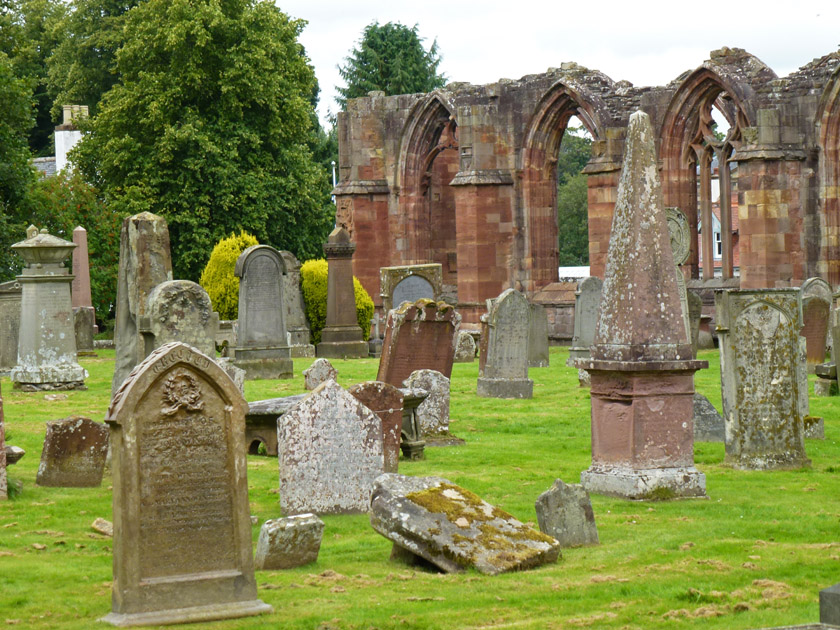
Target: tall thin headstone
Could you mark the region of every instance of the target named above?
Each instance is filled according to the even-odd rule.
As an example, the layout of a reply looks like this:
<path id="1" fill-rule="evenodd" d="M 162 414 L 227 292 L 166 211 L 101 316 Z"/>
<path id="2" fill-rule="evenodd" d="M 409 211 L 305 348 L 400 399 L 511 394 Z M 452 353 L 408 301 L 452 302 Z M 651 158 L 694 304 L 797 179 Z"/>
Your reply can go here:
<path id="1" fill-rule="evenodd" d="M 237 343 L 234 353 L 235 366 L 245 370 L 247 379 L 269 379 L 292 378 L 293 367 L 286 326 L 286 307 L 284 292 L 285 264 L 279 252 L 268 245 L 256 245 L 246 249 L 238 258 L 235 269 L 235 275 L 240 278 L 239 290 Z"/>
<path id="2" fill-rule="evenodd" d="M 116 353 L 115 369 L 112 384 L 112 395 L 116 392 L 130 372 L 146 357 L 145 342 L 139 328 L 139 319 L 144 316 L 148 297 L 154 287 L 161 283 L 172 279 L 172 270 L 168 227 L 164 218 L 145 212 L 126 218 L 123 223 L 121 233 L 115 326 L 114 334 Z"/>
<path id="3" fill-rule="evenodd" d="M 27 239 L 11 246 L 24 260 L 23 272 L 17 278 L 22 287 L 22 294 L 17 363 L 10 373 L 14 388 L 25 390 L 85 389 L 84 380 L 88 375 L 77 359 L 70 287 L 73 277 L 68 272 L 64 264 L 75 245 L 31 226 L 27 230 Z"/>
<path id="4" fill-rule="evenodd" d="M 530 327 L 528 339 L 529 344 L 528 349 L 529 367 L 549 367 L 550 363 L 549 352 L 548 322 L 546 310 L 543 305 L 534 303 L 530 303 Z"/>
<path id="5" fill-rule="evenodd" d="M 72 303 L 75 323 L 77 350 L 79 352 L 88 353 L 93 351 L 93 337 L 98 331 L 95 321 L 95 310 L 92 304 L 87 232 L 83 226 L 77 226 L 73 231 L 73 242 L 77 245 L 72 254 L 73 281 L 71 287 Z"/>
<path id="6" fill-rule="evenodd" d="M 236 386 L 214 361 L 183 343 L 171 343 L 157 349 L 135 368 L 113 398 L 106 418 L 111 434 L 114 520 L 112 610 L 103 620 L 119 626 L 198 622 L 269 613 L 273 609 L 258 599 L 253 564 L 248 498 L 244 419 L 248 406 Z"/>
<path id="7" fill-rule="evenodd" d="M 283 277 L 283 297 L 285 308 L 285 320 L 292 357 L 315 357 L 315 348 L 311 341 L 311 331 L 305 313 L 305 306 L 301 289 L 300 269 L 301 265 L 298 259 L 289 251 L 279 251 L 283 260 L 286 272 Z"/>
<path id="8" fill-rule="evenodd" d="M 806 280 L 801 287 L 801 295 L 803 315 L 803 324 L 802 335 L 806 341 L 807 363 L 808 371 L 813 373 L 816 365 L 824 363 L 826 356 L 832 295 L 831 287 L 823 278 L 814 277 Z"/>
<path id="9" fill-rule="evenodd" d="M 0 284 L 0 370 L 5 372 L 11 370 L 17 362 L 22 295 L 22 289 L 19 280 L 8 281 Z"/>
<path id="10" fill-rule="evenodd" d="M 7 499 L 7 483 L 5 441 L 5 431 L 3 405 L 2 392 L 0 392 L 0 501 Z"/>
<path id="11" fill-rule="evenodd" d="M 630 117 L 608 253 L 597 328 L 590 359 L 579 359 L 576 365 L 589 371 L 591 380 L 592 466 L 581 474 L 582 484 L 587 491 L 629 498 L 705 496 L 705 476 L 695 468 L 693 458 L 693 400 L 695 371 L 708 366 L 708 362 L 692 360 L 691 347 L 681 306 L 657 166 L 654 136 L 649 117 L 639 110 Z"/>
<path id="12" fill-rule="evenodd" d="M 481 397 L 512 398 L 533 398 L 533 381 L 528 378 L 529 361 L 528 357 L 530 318 L 530 306 L 526 298 L 519 292 L 514 289 L 507 289 L 493 301 L 486 319 L 486 359 L 480 362 L 480 373 L 477 383 L 477 395 Z"/>
<path id="13" fill-rule="evenodd" d="M 321 335 L 321 341 L 316 347 L 317 357 L 336 358 L 363 358 L 368 356 L 368 345 L 363 339 L 363 335 L 357 319 L 352 268 L 352 258 L 356 245 L 350 241 L 350 235 L 344 227 L 339 226 L 334 229 L 323 247 L 329 265 L 328 276 L 326 323 Z"/>
<path id="14" fill-rule="evenodd" d="M 603 282 L 599 277 L 586 277 L 578 283 L 575 293 L 574 332 L 567 362 L 567 366 L 574 367 L 578 359 L 585 359 L 590 357 L 590 348 L 594 340 L 596 330 L 598 310 L 600 305 Z M 584 370 L 578 368 L 579 376 L 579 382 L 581 386 L 589 386 L 589 374 Z"/>

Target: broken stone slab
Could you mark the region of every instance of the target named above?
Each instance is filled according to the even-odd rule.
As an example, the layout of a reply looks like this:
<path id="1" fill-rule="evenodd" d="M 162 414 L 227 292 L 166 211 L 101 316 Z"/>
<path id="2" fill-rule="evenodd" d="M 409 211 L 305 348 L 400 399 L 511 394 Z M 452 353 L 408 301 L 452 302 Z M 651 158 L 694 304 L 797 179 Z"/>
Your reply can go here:
<path id="1" fill-rule="evenodd" d="M 530 568 L 557 561 L 560 554 L 560 544 L 552 538 L 522 523 L 509 514 L 483 500 L 475 494 L 440 477 L 410 477 L 394 474 L 384 474 L 375 481 L 371 502 L 370 519 L 372 527 L 395 544 L 395 556 L 404 556 L 409 553 L 433 564 L 445 572 L 458 572 L 471 568 L 488 575 Z"/>
<path id="2" fill-rule="evenodd" d="M 59 420 L 47 422 L 45 440 L 35 484 L 44 487 L 97 487 L 101 484 L 109 443 L 109 430 L 105 425 L 80 416 L 73 416 Z"/>
<path id="3" fill-rule="evenodd" d="M 12 465 L 16 463 L 25 455 L 26 451 L 22 448 L 18 446 L 8 445 L 8 443 L 5 447 L 6 463 L 8 465 Z"/>
<path id="4" fill-rule="evenodd" d="M 706 397 L 700 393 L 694 392 L 694 413 L 693 417 L 694 427 L 694 442 L 725 442 L 725 423 L 723 417 Z"/>
<path id="5" fill-rule="evenodd" d="M 536 500 L 535 507 L 540 531 L 557 540 L 561 547 L 574 547 L 600 544 L 589 494 L 580 484 L 566 484 L 558 478 L 550 489 L 541 494 Z"/>
<path id="6" fill-rule="evenodd" d="M 100 517 L 97 517 L 90 526 L 96 532 L 109 537 L 113 537 L 113 524 L 112 522 Z"/>
<path id="7" fill-rule="evenodd" d="M 268 520 L 263 524 L 257 543 L 255 557 L 255 569 L 260 570 L 275 570 L 292 568 L 309 564 L 317 560 L 323 534 L 324 522 L 313 514 L 302 514 L 279 519 Z"/>
<path id="8" fill-rule="evenodd" d="M 305 382 L 305 388 L 311 391 L 327 380 L 337 380 L 337 371 L 327 359 L 320 358 L 315 360 L 309 368 L 303 371 Z"/>

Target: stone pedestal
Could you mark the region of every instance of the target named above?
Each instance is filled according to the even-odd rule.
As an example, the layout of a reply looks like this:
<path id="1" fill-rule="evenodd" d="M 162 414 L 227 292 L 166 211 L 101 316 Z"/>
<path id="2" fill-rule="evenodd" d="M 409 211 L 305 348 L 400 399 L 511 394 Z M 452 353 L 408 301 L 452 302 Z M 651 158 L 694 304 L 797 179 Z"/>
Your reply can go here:
<path id="1" fill-rule="evenodd" d="M 327 242 L 323 247 L 329 265 L 327 297 L 326 324 L 321 334 L 321 342 L 316 347 L 316 356 L 328 358 L 365 358 L 368 354 L 368 345 L 363 339 L 363 335 L 357 321 L 352 268 L 352 258 L 356 245 L 351 242 L 349 233 L 342 227 L 337 227 L 330 235 Z"/>
<path id="2" fill-rule="evenodd" d="M 400 447 L 405 458 L 409 460 L 420 460 L 424 459 L 425 442 L 417 413 L 417 408 L 428 397 L 428 391 L 417 388 L 400 388 L 403 398 L 401 440 Z"/>
<path id="3" fill-rule="evenodd" d="M 26 261 L 22 274 L 16 278 L 22 286 L 21 317 L 17 362 L 10 375 L 15 388 L 27 391 L 48 390 L 85 389 L 84 381 L 88 373 L 77 363 L 74 323 L 70 286 L 73 279 L 65 267 L 65 263 L 75 245 L 31 226 L 27 231 L 27 239 L 11 247 Z"/>

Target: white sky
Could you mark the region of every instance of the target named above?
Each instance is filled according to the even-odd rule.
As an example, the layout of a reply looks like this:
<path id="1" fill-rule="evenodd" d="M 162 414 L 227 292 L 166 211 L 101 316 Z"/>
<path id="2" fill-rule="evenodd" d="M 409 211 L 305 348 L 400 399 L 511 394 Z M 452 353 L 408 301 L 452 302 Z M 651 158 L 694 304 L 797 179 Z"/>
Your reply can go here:
<path id="1" fill-rule="evenodd" d="M 485 0 L 479 3 L 460 0 L 391 0 L 275 0 L 283 12 L 309 22 L 300 38 L 315 68 L 321 89 L 319 113 L 336 112 L 335 84 L 343 84 L 336 69 L 356 44 L 365 26 L 377 19 L 381 25 L 390 21 L 412 26 L 416 23 L 427 47 L 436 38 L 442 59 L 441 69 L 449 80 L 483 84 L 503 78 L 517 79 L 525 75 L 540 73 L 569 60 L 603 72 L 615 81 L 628 80 L 637 86 L 664 85 L 687 69 L 694 69 L 707 59 L 711 50 L 726 46 L 744 48 L 772 68 L 780 77 L 840 47 L 840 0 L 730 0 L 726 2 L 687 2 L 679 0 L 604 0 L 576 3 L 560 0 Z"/>

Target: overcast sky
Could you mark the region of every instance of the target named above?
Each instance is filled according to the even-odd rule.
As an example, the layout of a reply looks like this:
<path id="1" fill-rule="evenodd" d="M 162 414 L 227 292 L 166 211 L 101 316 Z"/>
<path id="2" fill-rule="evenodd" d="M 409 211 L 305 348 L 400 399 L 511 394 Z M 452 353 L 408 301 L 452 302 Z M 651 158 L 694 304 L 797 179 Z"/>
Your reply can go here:
<path id="1" fill-rule="evenodd" d="M 485 0 L 479 3 L 460 0 L 388 0 L 275 0 L 284 13 L 309 21 L 300 38 L 315 68 L 321 89 L 320 115 L 337 111 L 335 85 L 342 83 L 336 68 L 358 41 L 365 26 L 376 20 L 381 24 L 391 21 L 411 26 L 417 24 L 427 47 L 436 38 L 442 59 L 441 70 L 450 80 L 481 84 L 539 73 L 569 60 L 603 72 L 615 81 L 628 80 L 637 86 L 664 85 L 688 69 L 694 69 L 709 57 L 709 51 L 725 46 L 745 48 L 783 77 L 806 63 L 840 48 L 840 0 L 804 0 L 797 2 L 774 0 L 731 0 L 727 2 L 637 1 L 602 0 L 574 3 L 562 0 Z"/>

